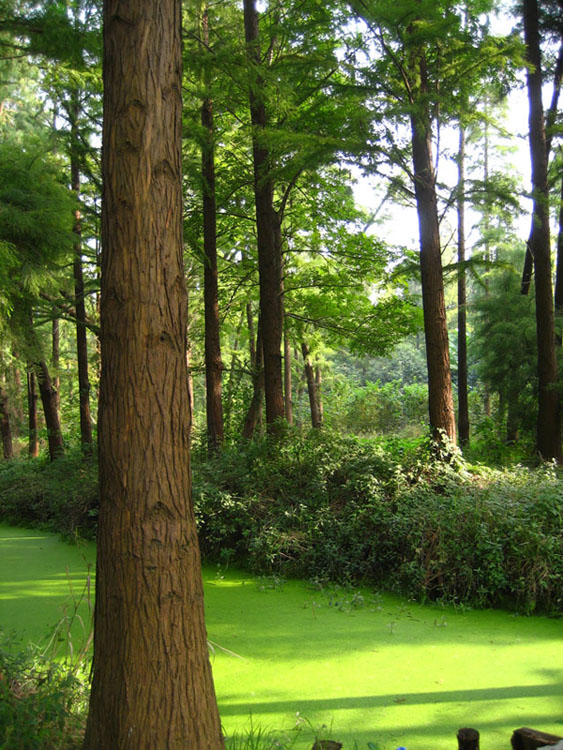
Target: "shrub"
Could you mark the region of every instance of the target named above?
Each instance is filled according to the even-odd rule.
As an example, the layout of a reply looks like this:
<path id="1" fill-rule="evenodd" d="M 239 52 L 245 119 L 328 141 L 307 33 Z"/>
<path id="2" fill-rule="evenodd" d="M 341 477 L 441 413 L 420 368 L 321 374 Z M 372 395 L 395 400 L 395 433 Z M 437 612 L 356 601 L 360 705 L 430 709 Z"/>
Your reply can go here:
<path id="1" fill-rule="evenodd" d="M 87 537 L 93 537 L 95 530 L 99 500 L 96 456 L 83 456 L 79 448 L 72 448 L 52 463 L 45 457 L 34 459 L 25 458 L 0 463 L 0 519 L 20 524 L 38 525 L 52 529 L 70 538 L 77 533 Z"/>
<path id="2" fill-rule="evenodd" d="M 224 560 L 233 557 L 260 574 L 318 578 L 350 583 L 368 582 L 423 599 L 439 599 L 478 606 L 514 605 L 528 613 L 538 608 L 552 612 L 563 612 L 563 491 L 560 471 L 551 466 L 533 470 L 520 467 L 504 472 L 467 466 L 457 454 L 448 462 L 439 461 L 427 442 L 379 441 L 342 438 L 323 432 L 314 432 L 307 436 L 291 435 L 277 443 L 266 440 L 244 447 L 232 448 L 195 470 L 194 494 L 203 549 L 210 559 Z"/>

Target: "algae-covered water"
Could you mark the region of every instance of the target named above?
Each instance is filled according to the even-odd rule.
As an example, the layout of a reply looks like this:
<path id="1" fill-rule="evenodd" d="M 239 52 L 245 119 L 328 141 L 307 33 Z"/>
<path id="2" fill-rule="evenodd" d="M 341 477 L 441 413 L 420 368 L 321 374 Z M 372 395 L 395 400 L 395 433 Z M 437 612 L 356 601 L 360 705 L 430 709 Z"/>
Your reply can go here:
<path id="1" fill-rule="evenodd" d="M 512 730 L 525 725 L 563 736 L 563 620 L 535 616 L 524 617 L 501 611 L 473 611 L 421 605 L 388 594 L 312 588 L 307 582 L 257 579 L 243 572 L 204 567 L 208 635 L 213 647 L 212 663 L 222 721 L 227 735 L 251 726 L 282 731 L 293 737 L 301 726 L 301 742 L 310 741 L 313 728 L 351 748 L 389 750 L 403 745 L 409 750 L 444 750 L 457 747 L 456 731 L 464 725 L 480 730 L 482 750 L 508 749 Z M 0 526 L 0 626 L 6 633 L 14 629 L 24 640 L 45 641 L 55 625 L 73 612 L 95 558 L 95 545 L 72 546 L 42 532 Z M 75 648 L 81 636 L 82 627 L 76 621 L 72 632 Z M 89 608 L 84 601 L 78 611 L 86 622 Z"/>

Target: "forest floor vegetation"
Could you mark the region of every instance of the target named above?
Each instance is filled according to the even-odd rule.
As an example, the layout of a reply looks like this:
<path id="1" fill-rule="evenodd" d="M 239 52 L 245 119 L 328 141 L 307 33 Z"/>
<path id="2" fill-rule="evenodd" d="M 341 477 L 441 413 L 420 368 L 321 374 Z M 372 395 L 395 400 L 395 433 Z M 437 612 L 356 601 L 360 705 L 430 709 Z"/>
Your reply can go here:
<path id="1" fill-rule="evenodd" d="M 235 561 L 255 574 L 305 578 L 348 585 L 370 584 L 423 601 L 438 601 L 477 607 L 512 607 L 526 613 L 537 611 L 553 614 L 563 613 L 563 474 L 552 463 L 533 468 L 518 464 L 501 470 L 467 462 L 457 454 L 443 462 L 428 441 L 342 437 L 328 431 L 314 431 L 305 435 L 292 431 L 281 437 L 225 447 L 211 459 L 202 450 L 194 449 L 193 493 L 204 560 L 225 565 Z M 67 538 L 94 538 L 98 501 L 96 457 L 83 457 L 77 449 L 52 463 L 46 460 L 17 460 L 0 464 L 0 520 L 57 531 Z"/>

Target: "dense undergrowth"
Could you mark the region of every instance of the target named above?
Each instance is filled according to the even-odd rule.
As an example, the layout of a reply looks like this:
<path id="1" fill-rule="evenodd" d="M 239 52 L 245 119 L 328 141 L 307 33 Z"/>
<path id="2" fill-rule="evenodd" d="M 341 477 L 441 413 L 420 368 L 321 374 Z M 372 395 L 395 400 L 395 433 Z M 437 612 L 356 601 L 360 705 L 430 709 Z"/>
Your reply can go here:
<path id="1" fill-rule="evenodd" d="M 19 651 L 13 649 L 13 645 L 0 631 L 0 747 L 4 750 L 76 750 L 81 747 L 85 725 L 88 692 L 87 679 L 75 669 L 60 663 L 31 645 Z"/>
<path id="2" fill-rule="evenodd" d="M 204 459 L 194 450 L 194 500 L 204 558 L 224 564 L 237 561 L 256 573 L 358 584 L 364 583 L 401 592 L 421 600 L 439 600 L 470 606 L 513 606 L 524 612 L 563 613 L 563 476 L 552 464 L 533 469 L 517 465 L 505 471 L 470 465 L 458 457 L 442 462 L 426 441 L 373 440 L 342 437 L 325 431 L 302 435 L 292 432 L 275 441 L 267 440 L 225 448 L 215 459 Z M 95 534 L 97 496 L 96 461 L 72 451 L 52 464 L 44 460 L 7 462 L 0 465 L 0 518 L 14 522 L 45 525 L 68 536 Z"/>

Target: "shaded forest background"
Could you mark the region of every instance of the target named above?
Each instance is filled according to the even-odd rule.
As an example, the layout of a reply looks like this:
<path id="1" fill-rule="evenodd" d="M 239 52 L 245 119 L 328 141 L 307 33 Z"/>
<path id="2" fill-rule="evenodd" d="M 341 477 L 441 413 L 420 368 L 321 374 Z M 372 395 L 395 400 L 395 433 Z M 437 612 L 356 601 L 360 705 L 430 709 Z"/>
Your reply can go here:
<path id="1" fill-rule="evenodd" d="M 554 363 L 546 386 L 538 369 L 534 294 L 519 294 L 527 239 L 521 232 L 521 216 L 530 213 L 530 187 L 506 114 L 507 97 L 516 90 L 526 91 L 526 48 L 521 9 L 478 3 L 416 6 L 405 4 L 276 6 L 262 9 L 255 30 L 248 29 L 239 6 L 227 2 L 208 5 L 184 4 L 184 133 L 185 259 L 189 290 L 189 366 L 193 405 L 193 442 L 210 450 L 264 433 L 266 424 L 283 419 L 301 429 L 324 426 L 344 434 L 422 436 L 430 426 L 454 439 L 452 386 L 461 445 L 469 456 L 495 461 L 532 455 L 538 445 L 544 458 L 561 456 L 555 435 L 542 447 L 541 426 L 536 436 L 540 394 L 560 392 Z M 87 451 L 93 440 L 99 373 L 98 354 L 101 77 L 100 5 L 81 2 L 3 3 L 0 29 L 2 33 L 0 227 L 2 290 L 1 408 L 5 459 L 47 443 L 52 458 L 75 440 Z M 561 303 L 560 160 L 558 98 L 561 75 L 561 18 L 558 4 L 542 3 L 538 25 L 544 94 L 552 236 L 559 236 L 555 311 Z M 437 220 L 433 238 L 420 234 L 422 253 L 412 249 L 417 214 Z M 375 184 L 378 206 L 360 207 L 355 200 L 358 179 Z M 428 165 L 416 165 L 417 132 L 428 145 Z M 430 308 L 443 289 L 442 314 Z M 506 33 L 494 34 L 500 9 Z M 562 338 L 551 322 L 553 344 Z"/>

